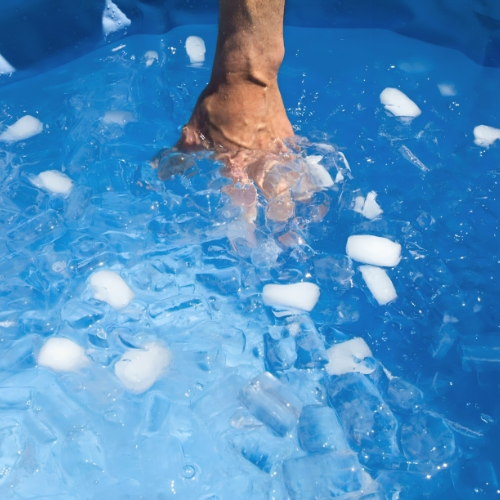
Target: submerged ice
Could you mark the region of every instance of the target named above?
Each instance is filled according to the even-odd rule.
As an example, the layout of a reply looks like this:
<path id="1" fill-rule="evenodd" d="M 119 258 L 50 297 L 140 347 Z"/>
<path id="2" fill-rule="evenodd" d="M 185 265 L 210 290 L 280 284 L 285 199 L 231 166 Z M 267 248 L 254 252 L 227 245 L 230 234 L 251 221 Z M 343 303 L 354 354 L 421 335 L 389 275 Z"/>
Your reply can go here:
<path id="1" fill-rule="evenodd" d="M 496 123 L 478 110 L 473 120 L 467 114 L 460 79 L 447 71 L 428 77 L 367 61 L 367 76 L 347 63 L 334 75 L 326 64 L 314 65 L 312 47 L 296 45 L 293 67 L 285 61 L 281 84 L 288 110 L 298 135 L 294 158 L 276 162 L 266 175 L 265 194 L 251 183 L 233 183 L 219 163 L 203 154 L 164 153 L 152 169 L 150 159 L 161 147 L 171 145 L 209 75 L 200 61 L 212 51 L 216 30 L 198 25 L 161 36 L 133 37 L 22 85 L 45 89 L 42 103 L 34 90 L 17 97 L 14 84 L 0 89 L 3 138 L 0 147 L 0 224 L 5 238 L 0 242 L 0 385 L 2 473 L 0 491 L 1 498 L 156 498 L 276 500 L 330 498 L 373 500 L 432 498 L 473 498 L 477 488 L 491 497 L 498 482 L 497 462 L 490 449 L 497 417 L 494 395 L 498 361 L 496 290 L 496 144 L 474 146 L 470 133 L 476 123 Z M 402 86 L 423 109 L 421 119 L 397 120 L 382 111 L 377 97 L 381 88 Z M 290 83 L 301 67 L 299 102 L 290 107 Z M 128 24 L 108 1 L 108 21 L 121 30 Z M 435 82 L 456 81 L 457 97 L 439 93 Z M 387 54 L 408 40 L 384 32 Z M 387 105 L 414 107 L 392 91 Z M 185 42 L 196 32 L 207 47 L 197 41 Z M 33 118 L 16 125 L 16 118 L 28 114 Z M 466 134 L 451 143 L 458 128 Z M 378 80 L 375 87 L 368 82 L 368 73 Z M 300 31 L 288 43 L 300 43 Z"/>

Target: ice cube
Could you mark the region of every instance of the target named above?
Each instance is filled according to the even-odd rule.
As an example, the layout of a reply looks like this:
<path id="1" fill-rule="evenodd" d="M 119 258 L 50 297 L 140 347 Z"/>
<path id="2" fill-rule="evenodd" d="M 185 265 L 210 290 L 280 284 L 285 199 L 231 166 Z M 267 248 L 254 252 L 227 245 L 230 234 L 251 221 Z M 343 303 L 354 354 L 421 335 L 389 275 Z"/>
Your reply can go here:
<path id="1" fill-rule="evenodd" d="M 397 117 L 412 118 L 419 116 L 422 112 L 415 103 L 402 92 L 398 89 L 389 87 L 384 89 L 380 95 L 380 101 L 387 111 Z"/>
<path id="2" fill-rule="evenodd" d="M 293 365 L 297 358 L 295 338 L 291 336 L 282 339 L 274 340 L 269 334 L 265 334 L 264 338 L 264 342 L 266 361 L 266 368 L 271 371 L 275 372 L 290 369 Z"/>
<path id="3" fill-rule="evenodd" d="M 306 311 L 311 311 L 319 300 L 320 290 L 316 284 L 304 282 L 291 284 L 285 285 L 270 284 L 265 285 L 262 294 L 263 300 L 266 305 L 274 306 L 284 308 L 290 307 Z"/>
<path id="4" fill-rule="evenodd" d="M 33 388 L 29 387 L 20 387 L 4 387 L 0 388 L 0 409 L 7 410 L 27 410 L 31 408 L 33 397 Z"/>
<path id="5" fill-rule="evenodd" d="M 102 270 L 91 275 L 90 282 L 93 291 L 93 295 L 96 300 L 104 301 L 105 302 L 115 309 L 121 309 L 127 306 L 134 299 L 135 295 L 125 282 L 116 272 L 107 270 Z"/>
<path id="6" fill-rule="evenodd" d="M 245 386 L 240 390 L 240 400 L 248 409 L 252 415 L 272 430 L 279 436 L 283 436 L 292 430 L 295 426 L 302 409 L 302 403 L 294 393 L 269 372 L 266 372 L 254 378 Z"/>
<path id="7" fill-rule="evenodd" d="M 305 158 L 308 168 L 308 174 L 311 180 L 315 186 L 322 188 L 327 188 L 333 186 L 334 182 L 328 171 L 325 168 L 320 162 L 324 157 L 320 155 L 310 155 Z"/>
<path id="8" fill-rule="evenodd" d="M 0 142 L 15 142 L 29 138 L 42 132 L 43 130 L 43 124 L 36 118 L 30 115 L 25 115 L 0 134 Z"/>
<path id="9" fill-rule="evenodd" d="M 360 213 L 365 217 L 371 220 L 379 216 L 383 211 L 375 200 L 377 195 L 376 191 L 370 191 L 366 197 L 366 199 L 362 196 L 357 196 L 354 201 L 353 211 Z"/>
<path id="10" fill-rule="evenodd" d="M 149 67 L 159 60 L 159 57 L 157 52 L 153 50 L 150 50 L 145 52 L 144 57 L 146 67 Z"/>
<path id="11" fill-rule="evenodd" d="M 124 353 L 120 359 L 115 365 L 115 374 L 127 389 L 131 392 L 139 394 L 148 390 L 162 374 L 169 365 L 171 360 L 171 352 L 158 342 L 150 342 L 145 344 L 143 349 L 132 349 Z"/>
<path id="12" fill-rule="evenodd" d="M 343 429 L 336 413 L 332 408 L 325 406 L 313 405 L 303 407 L 297 429 L 297 434 L 300 445 L 303 450 L 311 453 L 332 451 L 349 450 Z"/>
<path id="13" fill-rule="evenodd" d="M 189 36 L 186 40 L 185 46 L 186 52 L 190 60 L 190 63 L 196 65 L 201 65 L 205 60 L 206 47 L 203 39 L 197 36 Z"/>
<path id="14" fill-rule="evenodd" d="M 352 260 L 344 255 L 329 255 L 314 261 L 316 277 L 320 285 L 332 286 L 335 291 L 337 288 L 344 289 L 348 289 L 352 287 L 352 278 L 354 274 L 354 270 L 352 268 Z"/>
<path id="15" fill-rule="evenodd" d="M 411 417 L 401 428 L 401 443 L 404 454 L 410 460 L 414 460 L 435 465 L 441 465 L 448 462 L 453 456 L 455 452 L 455 441 L 453 432 L 446 422 L 440 416 L 431 414 L 426 412 L 419 412 Z"/>
<path id="16" fill-rule="evenodd" d="M 354 260 L 366 264 L 370 264 L 375 266 L 392 267 L 396 266 L 401 261 L 401 245 L 387 238 L 370 235 L 353 235 L 348 238 L 346 248 L 346 252 L 349 257 Z"/>
<path id="17" fill-rule="evenodd" d="M 396 299 L 397 297 L 397 293 L 391 280 L 384 269 L 373 266 L 364 265 L 359 267 L 359 270 L 368 288 L 379 305 L 384 305 Z"/>
<path id="18" fill-rule="evenodd" d="M 366 456 L 370 453 L 387 457 L 398 453 L 397 444 L 397 422 L 393 414 L 383 400 L 379 392 L 366 376 L 358 373 L 350 373 L 337 377 L 333 377 L 328 382 L 328 397 L 331 405 L 336 410 L 348 438 L 360 448 Z"/>
<path id="19" fill-rule="evenodd" d="M 358 337 L 341 343 L 335 344 L 327 350 L 329 362 L 326 366 L 326 371 L 332 375 L 341 375 L 352 372 L 356 372 L 366 374 L 372 373 L 375 369 L 376 365 L 370 349 L 366 343 L 362 338 Z"/>
<path id="20" fill-rule="evenodd" d="M 70 193 L 73 188 L 74 183 L 68 176 L 61 172 L 56 170 L 43 171 L 38 175 L 32 178 L 31 181 L 34 185 L 40 188 L 43 188 L 53 193 L 66 195 Z"/>
<path id="21" fill-rule="evenodd" d="M 11 74 L 17 70 L 0 54 L 0 75 L 7 74 Z"/>
<path id="22" fill-rule="evenodd" d="M 239 451 L 244 458 L 266 473 L 270 473 L 275 466 L 281 463 L 283 459 L 291 453 L 293 449 L 293 442 L 290 440 L 285 440 L 274 435 L 268 430 L 262 426 L 261 427 L 250 431 L 240 432 L 230 437 L 229 439 L 233 447 Z"/>
<path id="23" fill-rule="evenodd" d="M 389 405 L 403 411 L 412 412 L 418 411 L 423 402 L 424 396 L 421 390 L 417 387 L 398 377 L 392 377 L 389 382 L 387 390 L 387 396 L 386 400 Z"/>
<path id="24" fill-rule="evenodd" d="M 287 319 L 287 328 L 290 334 L 295 337 L 297 357 L 295 367 L 303 369 L 308 368 L 322 368 L 328 361 L 327 353 L 325 349 L 324 342 L 311 319 L 306 316 L 292 316 Z"/>
<path id="25" fill-rule="evenodd" d="M 38 356 L 38 364 L 55 372 L 77 371 L 88 365 L 91 361 L 86 356 L 83 348 L 71 340 L 66 338 L 51 338 L 42 347 Z"/>
<path id="26" fill-rule="evenodd" d="M 457 94 L 457 92 L 454 85 L 449 83 L 441 83 L 437 85 L 440 92 L 442 96 L 453 96 Z"/>
<path id="27" fill-rule="evenodd" d="M 383 213 L 383 211 L 376 201 L 377 194 L 375 191 L 371 191 L 367 194 L 362 211 L 362 215 L 367 218 L 371 220 L 377 217 Z"/>
<path id="28" fill-rule="evenodd" d="M 116 110 L 112 111 L 107 111 L 102 118 L 102 122 L 107 125 L 112 123 L 124 127 L 127 123 L 135 121 L 135 117 L 132 113 L 125 111 Z"/>
<path id="29" fill-rule="evenodd" d="M 363 472 L 355 453 L 348 451 L 324 453 L 286 460 L 283 464 L 283 473 L 286 486 L 292 500 L 316 500 L 342 496 L 347 493 L 360 490 L 363 482 Z"/>
<path id="30" fill-rule="evenodd" d="M 106 37 L 111 33 L 124 29 L 131 25 L 131 21 L 120 9 L 117 5 L 110 0 L 106 0 L 106 4 L 103 12 L 102 23 L 103 32 Z"/>
<path id="31" fill-rule="evenodd" d="M 474 143 L 479 146 L 488 148 L 490 146 L 498 139 L 500 139 L 500 129 L 489 126 L 484 125 L 480 125 L 475 127 L 473 131 L 474 135 Z"/>

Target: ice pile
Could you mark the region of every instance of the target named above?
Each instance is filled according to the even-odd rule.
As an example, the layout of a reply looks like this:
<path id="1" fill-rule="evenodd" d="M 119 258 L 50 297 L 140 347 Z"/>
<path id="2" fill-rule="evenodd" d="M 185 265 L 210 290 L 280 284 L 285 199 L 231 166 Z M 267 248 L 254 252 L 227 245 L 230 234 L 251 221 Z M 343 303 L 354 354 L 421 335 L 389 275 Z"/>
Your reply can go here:
<path id="1" fill-rule="evenodd" d="M 179 122 L 183 124 L 209 74 L 186 64 L 185 44 L 199 65 L 204 51 L 198 40 L 184 44 L 193 28 L 179 28 L 174 34 L 127 39 L 127 45 L 109 45 L 76 63 L 37 77 L 37 86 L 45 89 L 43 103 L 35 91 L 16 96 L 7 87 L 0 89 L 5 135 L 0 147 L 0 224 L 5 238 L 0 242 L 0 388 L 2 467 L 0 494 L 6 498 L 100 498 L 287 499 L 339 498 L 345 500 L 496 497 L 498 467 L 488 443 L 494 442 L 497 412 L 493 395 L 498 373 L 496 237 L 495 168 L 469 168 L 474 161 L 495 161 L 495 147 L 485 151 L 461 139 L 459 152 L 449 142 L 446 106 L 458 107 L 438 95 L 438 104 L 424 94 L 445 76 L 431 78 L 428 84 L 407 80 L 430 105 L 427 124 L 389 119 L 373 111 L 373 95 L 355 74 L 350 80 L 355 91 L 343 95 L 349 106 L 335 108 L 330 93 L 318 93 L 305 77 L 303 98 L 289 114 L 302 133 L 313 135 L 312 128 L 335 130 L 345 155 L 318 133 L 318 142 L 296 141 L 301 148 L 293 159 L 278 157 L 264 174 L 254 164 L 253 181 L 237 182 L 207 155 L 162 151 L 150 167 L 152 152 L 177 140 Z M 408 117 L 400 94 L 386 91 L 388 107 Z M 200 25 L 196 28 L 209 50 L 216 34 Z M 15 119 L 33 108 L 39 117 L 15 125 Z M 108 1 L 109 19 L 119 20 L 120 15 Z M 44 134 L 30 140 L 25 133 L 44 129 Z M 460 127 L 466 111 L 452 123 Z M 383 213 L 375 193 L 383 194 Z M 302 49 L 293 61 L 300 66 Z M 467 157 L 467 171 L 459 163 Z"/>

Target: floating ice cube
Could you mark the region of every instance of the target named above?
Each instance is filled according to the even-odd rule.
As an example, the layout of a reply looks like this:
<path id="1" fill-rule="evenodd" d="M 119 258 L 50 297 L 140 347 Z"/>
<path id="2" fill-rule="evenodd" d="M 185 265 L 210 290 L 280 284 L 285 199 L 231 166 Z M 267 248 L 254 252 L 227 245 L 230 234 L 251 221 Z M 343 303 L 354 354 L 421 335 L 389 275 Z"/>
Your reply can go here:
<path id="1" fill-rule="evenodd" d="M 264 286 L 262 295 L 264 303 L 267 305 L 286 308 L 289 307 L 307 311 L 311 311 L 319 300 L 320 290 L 316 284 L 304 282 L 285 285 L 269 284 Z"/>
<path id="2" fill-rule="evenodd" d="M 410 418 L 401 428 L 401 443 L 404 454 L 410 460 L 415 460 L 436 465 L 438 465 L 448 462 L 455 452 L 455 441 L 453 432 L 446 422 L 440 417 L 426 412 L 419 412 Z"/>
<path id="3" fill-rule="evenodd" d="M 359 269 L 368 288 L 379 305 L 384 305 L 396 299 L 397 297 L 397 293 L 391 280 L 384 269 L 377 267 L 364 265 L 359 267 Z"/>
<path id="4" fill-rule="evenodd" d="M 445 83 L 441 83 L 437 85 L 440 92 L 442 96 L 454 96 L 458 93 L 457 92 L 454 85 L 453 84 Z"/>
<path id="5" fill-rule="evenodd" d="M 71 340 L 66 338 L 50 338 L 43 346 L 40 351 L 38 358 L 38 365 L 48 368 L 55 372 L 77 371 L 90 363 L 90 361 L 86 356 L 83 348 Z"/>
<path id="6" fill-rule="evenodd" d="M 380 101 L 383 106 L 384 104 L 385 109 L 397 117 L 412 118 L 419 116 L 421 111 L 417 105 L 402 92 L 398 89 L 389 87 L 384 89 L 380 95 Z"/>
<path id="7" fill-rule="evenodd" d="M 379 392 L 366 376 L 358 373 L 349 373 L 338 377 L 334 377 L 329 380 L 327 389 L 330 404 L 335 408 L 348 438 L 365 452 L 371 452 L 377 455 L 387 456 L 398 453 L 397 446 L 397 421 L 389 408 L 384 402 Z"/>
<path id="8" fill-rule="evenodd" d="M 266 372 L 254 378 L 245 386 L 240 390 L 240 399 L 248 409 L 252 415 L 272 430 L 279 436 L 283 436 L 294 428 L 302 409 L 302 403 L 293 392 L 269 372 Z"/>
<path id="9" fill-rule="evenodd" d="M 132 349 L 124 353 L 120 359 L 115 365 L 115 374 L 127 389 L 131 392 L 139 394 L 144 392 L 149 389 L 169 365 L 171 360 L 171 355 L 170 351 L 157 342 L 151 342 L 144 345 L 144 349 Z"/>
<path id="10" fill-rule="evenodd" d="M 146 67 L 149 67 L 160 59 L 157 52 L 153 50 L 149 50 L 144 54 L 144 58 Z"/>
<path id="11" fill-rule="evenodd" d="M 344 494 L 360 490 L 364 479 L 362 469 L 355 453 L 348 451 L 341 451 L 322 454 L 318 454 L 286 460 L 283 464 L 283 473 L 286 486 L 292 500 L 312 500 L 338 497 L 347 498 Z M 360 498 L 356 496 L 351 498 Z"/>
<path id="12" fill-rule="evenodd" d="M 106 5 L 103 12 L 102 22 L 103 32 L 106 37 L 111 33 L 118 31 L 127 27 L 131 25 L 131 20 L 121 11 L 117 5 L 110 0 L 106 0 Z"/>
<path id="13" fill-rule="evenodd" d="M 346 252 L 349 257 L 356 261 L 377 266 L 394 267 L 401 261 L 401 246 L 400 244 L 386 238 L 370 235 L 355 235 L 349 237 L 346 246 Z"/>
<path id="14" fill-rule="evenodd" d="M 398 377 L 391 377 L 389 383 L 387 390 L 387 401 L 392 407 L 396 407 L 397 409 L 409 412 L 413 412 L 418 410 L 422 404 L 424 397 L 422 391 L 417 387 Z"/>
<path id="15" fill-rule="evenodd" d="M 205 57 L 206 49 L 205 44 L 203 39 L 197 36 L 190 36 L 186 39 L 185 48 L 191 64 L 200 65 L 205 61 Z"/>
<path id="16" fill-rule="evenodd" d="M 366 199 L 361 196 L 356 197 L 353 209 L 356 212 L 361 213 L 365 217 L 369 219 L 373 219 L 383 213 L 383 211 L 376 201 L 377 193 L 374 191 L 372 191 L 367 194 Z"/>
<path id="17" fill-rule="evenodd" d="M 123 127 L 130 122 L 135 121 L 135 117 L 132 113 L 125 111 L 114 110 L 112 111 L 107 111 L 101 121 L 105 124 L 109 124 L 113 123 L 119 125 Z"/>
<path id="18" fill-rule="evenodd" d="M 266 366 L 269 370 L 275 372 L 290 369 L 293 365 L 297 358 L 295 338 L 291 336 L 282 339 L 274 340 L 268 333 L 264 337 L 264 341 L 266 362 Z"/>
<path id="19" fill-rule="evenodd" d="M 0 54 L 0 75 L 7 74 L 11 74 L 17 70 Z"/>
<path id="20" fill-rule="evenodd" d="M 249 432 L 240 432 L 230 437 L 230 441 L 233 447 L 242 454 L 244 458 L 266 473 L 270 473 L 275 466 L 280 465 L 283 459 L 293 451 L 293 445 L 291 440 L 283 439 L 274 435 L 264 426 L 261 426 Z"/>
<path id="21" fill-rule="evenodd" d="M 55 194 L 69 194 L 73 188 L 74 184 L 72 180 L 68 176 L 61 172 L 56 170 L 48 170 L 50 171 L 45 171 L 36 176 L 31 179 L 32 183 L 39 188 L 43 188 Z"/>
<path id="22" fill-rule="evenodd" d="M 490 146 L 498 139 L 500 139 L 500 129 L 489 126 L 484 125 L 480 125 L 475 127 L 473 131 L 474 135 L 474 143 L 479 146 L 488 148 Z"/>
<path id="23" fill-rule="evenodd" d="M 0 134 L 0 141 L 7 142 L 15 142 L 29 138 L 42 132 L 43 130 L 43 124 L 36 118 L 30 115 L 25 115 Z"/>
<path id="24" fill-rule="evenodd" d="M 309 176 L 311 180 L 317 187 L 326 188 L 331 187 L 334 183 L 334 182 L 329 173 L 319 162 L 324 158 L 320 155 L 310 155 L 305 158 L 307 164 L 309 168 Z"/>
<path id="25" fill-rule="evenodd" d="M 91 275 L 90 282 L 93 291 L 93 295 L 96 300 L 104 301 L 112 307 L 116 309 L 121 309 L 127 306 L 134 299 L 135 295 L 122 278 L 115 271 L 102 270 Z"/>
<path id="26" fill-rule="evenodd" d="M 362 338 L 358 337 L 341 343 L 335 344 L 326 351 L 330 362 L 326 366 L 326 371 L 332 375 L 341 375 L 352 372 L 356 372 L 366 374 L 372 373 L 376 369 L 375 362 L 372 356 L 372 352 L 366 343 Z"/>
<path id="27" fill-rule="evenodd" d="M 324 342 L 311 319 L 306 316 L 293 316 L 287 319 L 287 328 L 290 334 L 295 337 L 297 357 L 295 367 L 303 369 L 308 368 L 320 368 L 325 365 L 328 361 L 327 353 L 324 346 Z"/>
<path id="28" fill-rule="evenodd" d="M 297 432 L 298 438 L 301 448 L 305 451 L 312 453 L 345 450 L 349 450 L 346 440 L 344 432 L 337 415 L 335 411 L 331 407 L 316 405 L 310 405 L 303 408 L 299 421 Z"/>

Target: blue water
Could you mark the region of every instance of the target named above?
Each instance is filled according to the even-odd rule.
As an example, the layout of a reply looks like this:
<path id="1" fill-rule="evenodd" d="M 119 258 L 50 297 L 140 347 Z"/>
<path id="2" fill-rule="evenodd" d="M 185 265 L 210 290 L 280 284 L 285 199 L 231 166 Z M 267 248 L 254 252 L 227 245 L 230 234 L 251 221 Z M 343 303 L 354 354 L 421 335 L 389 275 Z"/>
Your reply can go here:
<path id="1" fill-rule="evenodd" d="M 166 35 L 130 37 L 45 74 L 0 89 L 1 122 L 6 126 L 28 113 L 44 122 L 44 133 L 11 145 L 1 144 L 0 336 L 0 496 L 6 499 L 317 499 L 489 499 L 498 497 L 499 379 L 499 147 L 480 148 L 472 142 L 475 125 L 498 125 L 500 70 L 480 67 L 459 53 L 383 31 L 286 29 L 287 55 L 279 78 L 285 104 L 296 133 L 309 139 L 301 154 L 320 154 L 333 177 L 341 169 L 346 180 L 298 205 L 294 217 L 285 224 L 265 220 L 266 200 L 261 196 L 256 224 L 257 248 L 248 244 L 236 221 L 240 212 L 220 189 L 229 183 L 209 157 L 196 157 L 198 173 L 161 182 L 148 162 L 157 151 L 174 144 L 202 88 L 208 81 L 217 28 L 193 25 L 176 29 Z M 354 265 L 344 258 L 347 237 L 357 232 L 389 237 L 403 245 L 403 261 L 389 272 L 398 293 L 397 301 L 378 307 Z M 172 351 L 172 365 L 151 389 L 140 395 L 130 394 L 115 376 L 113 366 L 123 353 L 150 340 L 160 340 Z M 260 297 L 265 283 L 317 282 L 321 298 L 311 314 L 278 319 Z M 372 375 L 327 376 L 323 366 L 324 348 L 353 337 L 364 337 L 379 364 Z M 92 365 L 75 373 L 54 373 L 36 365 L 41 346 L 52 336 L 67 337 L 84 347 Z M 119 312 L 92 298 L 88 278 L 98 269 L 115 269 L 135 292 L 135 301 Z M 400 88 L 418 104 L 423 114 L 408 125 L 386 114 L 379 102 L 379 93 L 387 86 Z M 34 186 L 29 177 L 49 169 L 63 170 L 76 184 L 68 198 L 50 194 Z M 354 198 L 375 190 L 383 215 L 372 222 L 351 209 Z M 207 62 L 201 67 L 190 67 L 183 45 L 187 35 L 201 36 L 207 44 Z M 102 122 L 108 110 L 128 111 L 134 119 L 124 126 Z M 279 238 L 291 230 L 302 239 L 287 249 Z M 159 52 L 159 62 L 147 67 L 142 55 L 150 49 Z M 442 96 L 437 88 L 441 82 L 455 86 L 456 96 Z M 294 339 L 286 333 L 292 324 L 302 332 Z M 271 369 L 281 382 L 263 375 Z M 349 160 L 350 173 L 338 152 Z"/>

